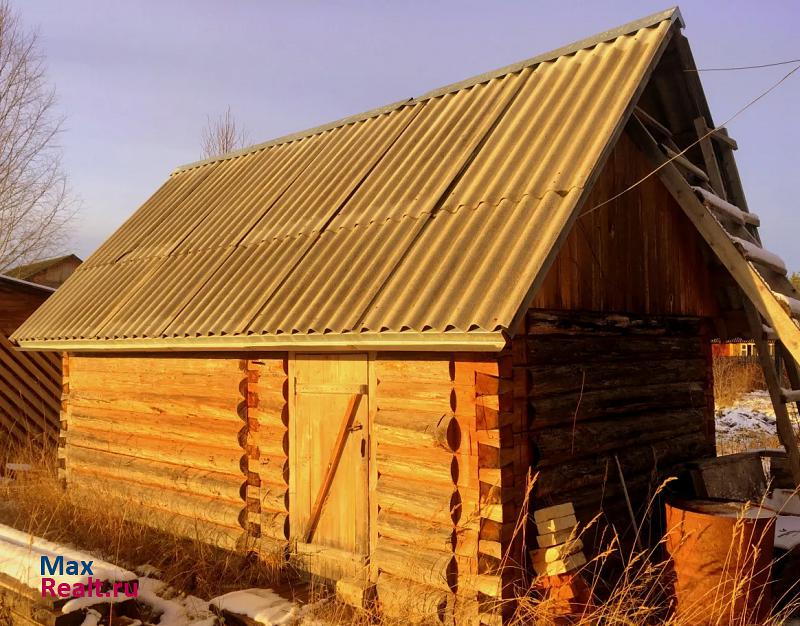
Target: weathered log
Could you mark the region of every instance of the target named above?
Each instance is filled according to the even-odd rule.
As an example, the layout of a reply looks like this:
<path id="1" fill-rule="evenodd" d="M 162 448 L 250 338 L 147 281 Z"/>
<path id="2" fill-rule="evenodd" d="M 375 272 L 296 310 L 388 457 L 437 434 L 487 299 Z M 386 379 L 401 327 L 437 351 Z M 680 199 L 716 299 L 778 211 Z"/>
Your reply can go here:
<path id="1" fill-rule="evenodd" d="M 388 617 L 403 620 L 403 623 L 433 622 L 444 623 L 450 593 L 442 589 L 416 583 L 401 577 L 382 572 L 377 578 L 377 595 L 383 614 Z"/>
<path id="2" fill-rule="evenodd" d="M 209 497 L 216 497 L 234 502 L 241 501 L 241 488 L 244 478 L 241 473 L 232 474 L 201 470 L 169 463 L 160 462 L 73 446 L 69 446 L 65 451 L 66 462 L 69 466 L 82 468 L 89 472 L 98 471 L 115 479 L 135 483 L 145 483 L 177 491 L 193 493 Z"/>
<path id="3" fill-rule="evenodd" d="M 137 436 L 132 434 L 128 436 L 113 436 L 109 433 L 85 429 L 79 431 L 71 428 L 63 434 L 68 446 L 72 445 L 135 457 L 225 473 L 237 473 L 244 451 L 240 448 L 219 448 L 210 443 L 192 443 L 169 440 L 158 440 L 151 437 Z"/>
<path id="4" fill-rule="evenodd" d="M 677 436 L 690 432 L 696 432 L 702 427 L 705 411 L 704 406 L 680 410 L 622 416 L 608 420 L 578 421 L 575 425 L 567 424 L 561 427 L 540 429 L 532 433 L 532 443 L 536 446 L 538 454 L 537 469 L 617 449 L 622 445 L 626 448 L 644 445 L 673 436 Z"/>
<path id="5" fill-rule="evenodd" d="M 122 436 L 140 434 L 166 440 L 171 439 L 179 441 L 185 440 L 206 442 L 213 441 L 218 445 L 227 443 L 232 447 L 238 447 L 237 434 L 244 425 L 241 419 L 222 420 L 200 416 L 191 417 L 161 415 L 155 420 L 148 416 L 124 414 L 111 410 L 91 409 L 72 405 L 70 415 L 71 426 L 76 429 L 86 428 L 90 430 L 117 433 Z"/>
<path id="6" fill-rule="evenodd" d="M 376 394 L 378 410 L 395 411 L 415 411 L 432 412 L 441 414 L 450 412 L 450 398 L 452 390 L 452 383 L 448 380 L 439 382 L 393 381 L 379 381 Z"/>
<path id="7" fill-rule="evenodd" d="M 644 317 L 632 315 L 609 314 L 601 315 L 591 312 L 582 313 L 578 311 L 549 311 L 537 309 L 529 309 L 526 317 L 528 334 L 570 334 L 599 336 L 604 333 L 618 336 L 623 333 L 627 335 L 666 335 L 675 336 L 697 334 L 701 323 L 701 318 L 684 316 Z"/>
<path id="8" fill-rule="evenodd" d="M 176 396 L 163 393 L 147 393 L 137 390 L 132 391 L 127 387 L 118 389 L 88 390 L 79 386 L 80 382 L 72 381 L 69 399 L 73 406 L 88 409 L 105 409 L 122 413 L 146 416 L 157 418 L 164 414 L 187 417 L 202 416 L 216 418 L 222 420 L 234 420 L 238 418 L 237 407 L 242 398 L 237 389 L 233 389 L 228 395 L 212 399 L 205 395 L 191 395 L 169 388 Z"/>
<path id="9" fill-rule="evenodd" d="M 447 356 L 443 355 L 439 357 L 431 354 L 417 355 L 411 354 L 402 358 L 379 356 L 374 362 L 376 377 L 380 383 L 397 382 L 407 384 L 411 381 L 423 383 L 428 382 L 450 382 L 452 375 L 452 360 Z"/>
<path id="10" fill-rule="evenodd" d="M 457 462 L 452 453 L 440 448 L 427 447 L 402 447 L 383 444 L 379 439 L 376 458 L 378 471 L 382 474 L 415 480 L 423 480 L 444 484 L 457 482 L 458 476 L 458 469 Z"/>
<path id="11" fill-rule="evenodd" d="M 289 520 L 287 511 L 274 511 L 262 509 L 260 516 L 260 521 L 261 535 L 280 541 L 288 540 L 289 536 Z"/>
<path id="12" fill-rule="evenodd" d="M 260 395 L 258 399 L 259 404 L 252 407 L 248 407 L 248 418 L 255 421 L 264 428 L 269 428 L 278 430 L 282 428 L 284 429 L 288 428 L 288 406 L 285 400 L 281 398 L 280 408 L 278 408 L 277 402 L 275 407 L 264 407 L 261 403 Z"/>
<path id="13" fill-rule="evenodd" d="M 455 527 L 451 524 L 424 520 L 395 512 L 391 510 L 381 509 L 378 514 L 377 525 L 379 537 L 384 537 L 410 545 L 441 551 L 452 551 L 455 545 Z"/>
<path id="14" fill-rule="evenodd" d="M 261 381 L 266 378 L 276 378 L 285 379 L 288 372 L 286 355 L 283 353 L 263 353 L 259 354 L 249 355 L 248 366 L 258 372 Z"/>
<path id="15" fill-rule="evenodd" d="M 217 378 L 228 378 L 236 381 L 241 378 L 238 359 L 232 359 L 227 355 L 208 353 L 195 357 L 188 357 L 184 355 L 161 354 L 157 356 L 128 355 L 124 356 L 109 356 L 105 354 L 91 354 L 71 355 L 71 374 L 74 375 L 85 372 L 106 373 L 159 377 L 165 374 L 172 376 L 184 376 L 191 378 L 205 375 Z"/>
<path id="16" fill-rule="evenodd" d="M 620 442 L 619 458 L 627 475 L 647 475 L 656 467 L 661 470 L 676 461 L 707 455 L 709 446 L 707 441 L 699 430 L 652 443 L 646 447 L 632 448 L 627 447 L 624 441 Z M 575 489 L 592 485 L 600 486 L 607 480 L 606 465 L 612 468 L 614 463 L 613 454 L 604 454 L 593 458 L 564 463 L 542 469 L 539 473 L 534 492 L 536 498 L 544 498 L 559 492 L 559 500 L 570 499 L 560 493 L 566 488 Z"/>
<path id="17" fill-rule="evenodd" d="M 288 487 L 284 484 L 275 484 L 262 482 L 260 486 L 252 489 L 258 493 L 259 501 L 263 510 L 278 511 L 288 511 L 289 503 Z"/>
<path id="18" fill-rule="evenodd" d="M 272 378 L 262 379 L 255 383 L 248 384 L 248 390 L 255 394 L 255 401 L 252 407 L 262 414 L 280 417 L 287 403 L 287 399 L 284 393 L 284 379 Z"/>
<path id="19" fill-rule="evenodd" d="M 572 423 L 589 419 L 598 419 L 617 415 L 651 413 L 658 411 L 703 406 L 706 401 L 704 382 L 684 382 L 673 384 L 669 383 L 644 385 L 633 388 L 621 388 L 588 392 L 581 394 L 569 394 L 537 399 L 531 403 L 529 410 L 532 411 L 531 428 L 536 429 Z"/>
<path id="20" fill-rule="evenodd" d="M 239 518 L 245 506 L 244 501 L 233 502 L 210 497 L 176 491 L 141 483 L 132 483 L 107 476 L 98 471 L 88 471 L 80 467 L 72 467 L 67 465 L 67 478 L 70 489 L 93 490 L 95 494 L 120 498 L 128 502 L 128 512 L 140 505 L 144 505 L 167 514 L 176 514 L 189 519 L 197 519 L 228 527 L 235 528 L 239 526 Z"/>
<path id="21" fill-rule="evenodd" d="M 511 381 L 496 375 L 488 374 L 480 372 L 475 373 L 474 391 L 477 396 L 482 396 L 501 395 L 511 390 Z"/>
<path id="22" fill-rule="evenodd" d="M 438 447 L 451 452 L 458 448 L 460 441 L 460 426 L 451 412 L 441 414 L 426 412 L 396 411 L 376 411 L 374 422 L 374 432 L 380 444 L 413 448 L 425 446 Z"/>
<path id="23" fill-rule="evenodd" d="M 256 461 L 250 461 L 249 465 L 250 471 L 256 471 L 261 481 L 276 484 L 288 484 L 289 472 L 289 468 L 288 459 L 284 456 L 266 456 L 261 453 Z"/>
<path id="24" fill-rule="evenodd" d="M 284 457 L 288 457 L 289 443 L 289 437 L 287 429 L 277 430 L 270 430 L 264 431 L 260 429 L 254 432 L 251 431 L 251 440 L 258 447 L 259 456 L 279 458 Z"/>
<path id="25" fill-rule="evenodd" d="M 638 359 L 620 363 L 608 363 L 598 366 L 594 363 L 576 363 L 561 365 L 544 365 L 532 366 L 528 368 L 530 396 L 536 398 L 558 394 L 586 392 L 609 389 L 629 388 L 659 380 L 668 381 L 672 384 L 700 380 L 705 376 L 707 364 L 704 358 L 699 355 L 695 357 L 648 362 L 646 368 L 642 368 L 642 362 Z"/>
<path id="26" fill-rule="evenodd" d="M 617 362 L 626 362 L 632 359 L 649 362 L 693 357 L 701 352 L 701 343 L 699 335 L 691 336 L 647 336 L 635 335 L 622 337 L 617 333 L 606 335 L 566 335 L 535 337 L 528 337 L 526 342 L 530 364 L 571 365 L 578 359 L 599 365 Z"/>
<path id="27" fill-rule="evenodd" d="M 410 480 L 385 475 L 381 475 L 378 480 L 377 491 L 377 498 L 380 509 L 406 515 L 434 523 L 449 524 L 453 523 L 453 511 L 459 502 L 457 492 L 454 485 L 430 484 L 423 481 Z"/>
<path id="28" fill-rule="evenodd" d="M 380 573 L 386 572 L 393 575 L 403 577 L 412 577 L 414 581 L 425 585 L 429 585 L 445 591 L 450 591 L 456 586 L 457 568 L 454 555 L 450 553 L 436 551 L 408 545 L 385 538 L 379 538 L 376 549 L 372 557 L 372 562 L 378 569 Z"/>

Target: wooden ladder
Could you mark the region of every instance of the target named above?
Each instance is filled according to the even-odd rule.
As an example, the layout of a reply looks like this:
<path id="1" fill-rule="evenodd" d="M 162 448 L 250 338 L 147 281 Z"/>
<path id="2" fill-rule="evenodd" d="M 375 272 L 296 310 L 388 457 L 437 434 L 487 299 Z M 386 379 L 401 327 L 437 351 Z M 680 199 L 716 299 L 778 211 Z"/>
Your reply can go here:
<path id="1" fill-rule="evenodd" d="M 669 130 L 638 108 L 629 127 L 630 135 L 660 169 L 659 176 L 742 289 L 739 295 L 764 374 L 775 413 L 778 437 L 786 450 L 793 481 L 800 486 L 800 451 L 788 409 L 793 402 L 800 411 L 800 342 L 800 296 L 788 278 L 786 266 L 779 256 L 763 249 L 758 229 L 760 222 L 759 217 L 749 211 L 733 154 L 738 145 L 723 128 L 712 132 L 702 116 L 694 120 L 705 168 L 701 168 L 682 155 Z M 775 359 L 770 357 L 769 341 L 775 341 Z M 782 385 L 784 367 L 789 383 L 788 389 Z M 736 259 L 732 247 L 741 258 Z"/>

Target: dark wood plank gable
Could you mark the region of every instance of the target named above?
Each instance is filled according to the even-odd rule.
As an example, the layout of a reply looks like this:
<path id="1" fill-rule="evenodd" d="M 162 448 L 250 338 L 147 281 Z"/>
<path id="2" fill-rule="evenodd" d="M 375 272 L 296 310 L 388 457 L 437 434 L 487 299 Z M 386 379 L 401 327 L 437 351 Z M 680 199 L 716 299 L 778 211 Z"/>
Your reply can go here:
<path id="1" fill-rule="evenodd" d="M 532 304 L 532 308 L 568 310 L 621 311 L 640 314 L 710 316 L 718 314 L 712 271 L 709 267 L 706 246 L 655 175 L 634 189 L 600 208 L 596 207 L 646 176 L 652 168 L 627 136 L 623 134 L 583 208 L 589 212 L 578 219 Z"/>

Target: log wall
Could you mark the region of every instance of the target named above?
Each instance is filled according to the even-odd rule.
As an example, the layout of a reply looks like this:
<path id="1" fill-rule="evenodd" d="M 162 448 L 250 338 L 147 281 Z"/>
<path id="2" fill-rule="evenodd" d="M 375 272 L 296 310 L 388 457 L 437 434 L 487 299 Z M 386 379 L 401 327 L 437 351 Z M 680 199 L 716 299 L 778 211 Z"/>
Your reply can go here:
<path id="1" fill-rule="evenodd" d="M 60 471 L 70 490 L 106 494 L 124 503 L 131 517 L 227 548 L 266 552 L 285 550 L 289 539 L 287 355 L 124 355 L 71 355 L 65 360 Z M 500 450 L 501 429 L 511 423 L 511 414 L 500 407 L 510 399 L 510 387 L 500 380 L 498 362 L 493 357 L 466 355 L 403 355 L 372 355 L 370 363 L 370 390 L 373 503 L 371 573 L 387 611 L 405 615 L 409 609 L 440 620 L 456 612 L 487 613 L 487 602 L 503 594 L 499 563 L 510 542 L 502 524 L 516 515 L 499 485 L 510 452 Z"/>
<path id="2" fill-rule="evenodd" d="M 531 466 L 537 474 L 533 501 L 537 508 L 572 501 L 584 524 L 600 512 L 621 531 L 630 526 L 615 458 L 619 458 L 638 519 L 642 519 L 649 497 L 671 470 L 684 461 L 714 454 L 713 382 L 711 378 L 710 339 L 700 318 L 612 316 L 531 310 L 527 316 L 526 330 L 512 341 L 515 355 L 514 377 L 525 398 L 528 423 Z"/>
<path id="3" fill-rule="evenodd" d="M 248 529 L 250 537 L 259 539 L 259 550 L 263 553 L 273 553 L 285 550 L 289 535 L 289 505 L 288 486 L 289 478 L 288 449 L 288 369 L 286 355 L 270 355 L 242 361 L 242 367 L 247 371 L 247 384 L 245 398 L 247 431 L 246 446 L 248 463 L 247 476 Z"/>
<path id="4" fill-rule="evenodd" d="M 600 508 L 614 515 L 621 505 L 619 483 L 607 474 L 608 463 L 617 453 L 637 502 L 651 485 L 651 469 L 665 470 L 682 460 L 714 451 L 706 341 L 696 318 L 643 318 L 530 311 L 524 330 L 500 356 L 460 354 L 379 354 L 370 356 L 371 537 L 370 574 L 385 612 L 409 618 L 409 611 L 440 621 L 455 617 L 462 623 L 497 621 L 521 578 L 525 563 L 524 521 L 529 473 L 538 472 L 532 504 L 538 507 L 572 500 L 584 520 Z M 70 489 L 103 490 L 129 502 L 129 512 L 142 514 L 146 521 L 232 549 L 284 551 L 289 541 L 288 458 L 288 368 L 286 355 L 241 355 L 177 356 L 71 356 L 67 360 L 62 418 L 62 470 Z"/>
<path id="5" fill-rule="evenodd" d="M 379 600 L 387 613 L 409 618 L 409 610 L 435 620 L 461 616 L 459 623 L 470 623 L 490 614 L 503 592 L 500 562 L 510 547 L 510 536 L 504 533 L 504 524 L 516 516 L 515 506 L 501 489 L 500 476 L 511 459 L 511 413 L 500 408 L 510 404 L 510 387 L 500 381 L 500 366 L 495 357 L 464 354 L 444 355 L 379 355 L 374 364 L 375 386 L 374 425 L 377 513 L 373 563 Z"/>
<path id="6" fill-rule="evenodd" d="M 188 357 L 154 356 L 128 356 L 120 357 L 71 355 L 68 360 L 62 419 L 61 472 L 71 490 L 91 493 L 94 502 L 99 491 L 121 501 L 132 518 L 229 549 L 241 544 L 250 520 L 245 502 L 249 480 L 247 402 L 249 375 L 239 359 L 212 355 Z"/>

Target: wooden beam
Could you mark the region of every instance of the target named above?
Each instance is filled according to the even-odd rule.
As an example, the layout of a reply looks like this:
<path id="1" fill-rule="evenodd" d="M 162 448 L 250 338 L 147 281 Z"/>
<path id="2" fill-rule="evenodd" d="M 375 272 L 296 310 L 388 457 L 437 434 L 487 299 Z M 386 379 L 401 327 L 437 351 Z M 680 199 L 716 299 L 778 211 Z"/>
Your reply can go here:
<path id="1" fill-rule="evenodd" d="M 709 178 L 711 185 L 715 192 L 721 199 L 726 200 L 727 196 L 713 144 L 708 134 L 709 129 L 703 116 L 695 118 L 694 123 L 697 132 L 705 166 L 705 170 Z"/>
<path id="2" fill-rule="evenodd" d="M 632 116 L 628 126 L 628 131 L 631 137 L 655 166 L 659 168 L 659 177 L 670 193 L 747 297 L 756 307 L 796 361 L 800 362 L 800 329 L 786 312 L 762 277 L 758 273 L 741 255 L 724 229 L 699 200 L 691 187 L 673 163 L 669 163 L 656 142 L 641 122 Z"/>
<path id="3" fill-rule="evenodd" d="M 785 402 L 782 397 L 779 375 L 775 368 L 769 352 L 769 345 L 760 335 L 759 331 L 762 327 L 762 321 L 758 311 L 751 301 L 745 303 L 745 309 L 752 332 L 759 359 L 765 378 L 776 416 L 776 425 L 779 439 L 786 450 L 791 473 L 796 486 L 800 486 L 800 449 L 791 422 Z"/>
<path id="4" fill-rule="evenodd" d="M 787 295 L 784 293 L 776 293 L 776 297 L 781 303 L 790 315 L 796 319 L 800 319 L 800 300 Z"/>
<path id="5" fill-rule="evenodd" d="M 783 402 L 788 404 L 789 403 L 795 403 L 800 402 L 800 389 L 796 390 L 782 388 L 780 394 Z"/>
<path id="6" fill-rule="evenodd" d="M 779 341 L 775 343 L 776 349 L 781 355 L 788 378 L 793 390 L 797 390 L 800 389 L 800 365 L 792 357 L 788 352 L 783 344 Z M 796 401 L 796 408 L 800 413 L 800 401 Z"/>
<path id="7" fill-rule="evenodd" d="M 361 394 L 353 394 L 350 399 L 344 415 L 330 459 L 318 494 L 310 514 L 308 525 L 305 532 L 304 543 L 310 543 L 312 539 L 329 493 L 350 431 L 362 396 Z"/>
<path id="8" fill-rule="evenodd" d="M 761 265 L 781 275 L 786 276 L 788 271 L 784 262 L 779 256 L 764 249 L 748 241 L 735 236 L 730 236 L 731 240 L 744 256 L 748 260 Z"/>
<path id="9" fill-rule="evenodd" d="M 634 110 L 634 113 L 640 121 L 651 128 L 657 131 L 665 138 L 672 138 L 672 134 L 670 130 L 644 110 L 637 106 Z"/>
<path id="10" fill-rule="evenodd" d="M 709 207 L 713 211 L 735 221 L 739 225 L 745 225 L 760 226 L 760 219 L 758 215 L 743 211 L 734 205 L 706 190 L 701 187 L 693 186 L 694 190 Z"/>
<path id="11" fill-rule="evenodd" d="M 698 167 L 683 155 L 675 151 L 668 146 L 661 144 L 664 151 L 670 159 L 702 180 L 706 182 L 710 182 L 707 174 L 702 169 Z"/>
<path id="12" fill-rule="evenodd" d="M 735 139 L 729 137 L 727 133 L 727 129 L 723 127 L 723 128 L 716 129 L 712 132 L 711 137 L 713 139 L 724 146 L 732 150 L 738 150 L 738 144 Z"/>
<path id="13" fill-rule="evenodd" d="M 720 165 L 727 184 L 727 190 L 728 200 L 745 212 L 749 212 L 749 208 L 741 181 L 734 155 L 732 149 L 722 149 L 721 160 Z M 717 138 L 721 135 L 727 138 L 727 131 L 721 128 L 713 137 Z"/>

